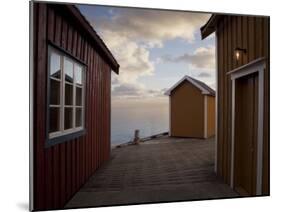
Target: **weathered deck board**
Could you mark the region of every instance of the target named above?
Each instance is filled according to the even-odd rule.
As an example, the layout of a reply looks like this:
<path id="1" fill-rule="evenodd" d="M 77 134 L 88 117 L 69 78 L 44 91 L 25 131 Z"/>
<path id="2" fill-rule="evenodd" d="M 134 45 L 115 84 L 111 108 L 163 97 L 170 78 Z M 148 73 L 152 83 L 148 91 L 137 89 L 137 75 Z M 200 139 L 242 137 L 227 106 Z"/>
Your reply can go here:
<path id="1" fill-rule="evenodd" d="M 76 195 L 70 200 L 66 206 L 68 208 L 79 207 L 130 204 L 135 203 L 156 202 L 161 202 L 181 200 L 185 200 L 208 199 L 226 197 L 232 197 L 239 196 L 214 175 L 214 140 L 187 139 L 162 137 L 136 145 L 127 146 L 120 148 L 116 148 L 112 150 L 111 160 L 97 171 Z"/>

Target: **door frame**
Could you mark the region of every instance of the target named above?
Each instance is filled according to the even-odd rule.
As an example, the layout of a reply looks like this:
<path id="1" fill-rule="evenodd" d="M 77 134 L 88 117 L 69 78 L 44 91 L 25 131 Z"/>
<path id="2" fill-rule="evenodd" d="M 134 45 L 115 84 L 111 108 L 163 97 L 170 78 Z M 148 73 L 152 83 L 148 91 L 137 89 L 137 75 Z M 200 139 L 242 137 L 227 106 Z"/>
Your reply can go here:
<path id="1" fill-rule="evenodd" d="M 231 131 L 231 165 L 230 184 L 231 188 L 234 188 L 234 163 L 235 157 L 234 153 L 235 143 L 235 90 L 236 80 L 240 78 L 256 72 L 258 72 L 258 117 L 257 140 L 257 171 L 256 176 L 257 174 L 256 185 L 256 195 L 262 195 L 262 172 L 263 166 L 262 168 L 263 158 L 263 130 L 264 108 L 264 70 L 266 67 L 266 62 L 265 58 L 259 58 L 247 64 L 237 68 L 227 73 L 231 77 L 232 85 L 232 107 L 231 122 L 232 126 Z"/>

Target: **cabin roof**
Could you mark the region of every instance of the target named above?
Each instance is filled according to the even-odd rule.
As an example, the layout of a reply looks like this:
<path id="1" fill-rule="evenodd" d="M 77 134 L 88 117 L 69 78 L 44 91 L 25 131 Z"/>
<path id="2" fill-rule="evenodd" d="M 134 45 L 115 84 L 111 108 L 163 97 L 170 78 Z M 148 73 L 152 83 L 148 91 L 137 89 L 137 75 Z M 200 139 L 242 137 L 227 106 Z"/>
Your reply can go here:
<path id="1" fill-rule="evenodd" d="M 75 5 L 69 4 L 65 4 L 67 5 L 62 5 L 78 22 L 79 26 L 81 26 L 94 42 L 97 47 L 103 54 L 108 61 L 111 68 L 114 72 L 118 74 L 119 72 L 119 68 L 120 66 L 117 61 L 112 54 L 104 42 L 96 32 L 94 29 L 85 17 L 79 10 Z"/>
<path id="2" fill-rule="evenodd" d="M 209 36 L 211 34 L 216 30 L 216 25 L 217 21 L 224 15 L 214 14 L 212 14 L 212 15 L 205 25 L 200 28 L 201 34 L 201 38 L 202 40 Z"/>
<path id="3" fill-rule="evenodd" d="M 203 95 L 206 95 L 215 96 L 215 91 L 203 82 L 186 75 L 184 77 L 173 86 L 165 92 L 165 96 L 166 95 L 170 96 L 171 92 L 176 88 L 182 83 L 186 81 L 187 82 L 189 82 L 199 89 Z"/>

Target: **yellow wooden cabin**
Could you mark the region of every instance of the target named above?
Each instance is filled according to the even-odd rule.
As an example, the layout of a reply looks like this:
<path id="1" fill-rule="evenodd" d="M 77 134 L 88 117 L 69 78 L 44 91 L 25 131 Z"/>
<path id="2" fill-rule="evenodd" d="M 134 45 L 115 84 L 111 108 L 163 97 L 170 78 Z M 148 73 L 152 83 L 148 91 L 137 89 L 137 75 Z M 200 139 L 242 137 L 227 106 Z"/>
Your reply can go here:
<path id="1" fill-rule="evenodd" d="M 200 81 L 189 76 L 185 76 L 180 80 L 175 85 L 164 93 L 169 96 L 169 104 L 170 108 L 169 110 L 170 116 L 170 136 L 180 137 L 203 138 L 207 138 L 211 137 L 215 135 L 215 91 L 204 83 Z"/>

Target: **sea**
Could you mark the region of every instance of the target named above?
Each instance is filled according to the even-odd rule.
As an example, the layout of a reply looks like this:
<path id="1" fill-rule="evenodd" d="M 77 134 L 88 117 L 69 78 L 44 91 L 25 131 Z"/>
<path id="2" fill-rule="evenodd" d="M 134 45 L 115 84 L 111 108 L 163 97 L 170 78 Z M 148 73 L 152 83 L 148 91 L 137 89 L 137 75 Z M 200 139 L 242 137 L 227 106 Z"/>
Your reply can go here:
<path id="1" fill-rule="evenodd" d="M 134 132 L 137 128 L 140 132 L 139 133 L 140 138 L 146 137 L 160 133 L 167 132 L 169 127 L 169 104 L 167 99 L 163 99 L 161 100 L 136 100 L 112 101 L 111 110 L 111 145 L 113 146 L 131 141 L 134 137 Z"/>

